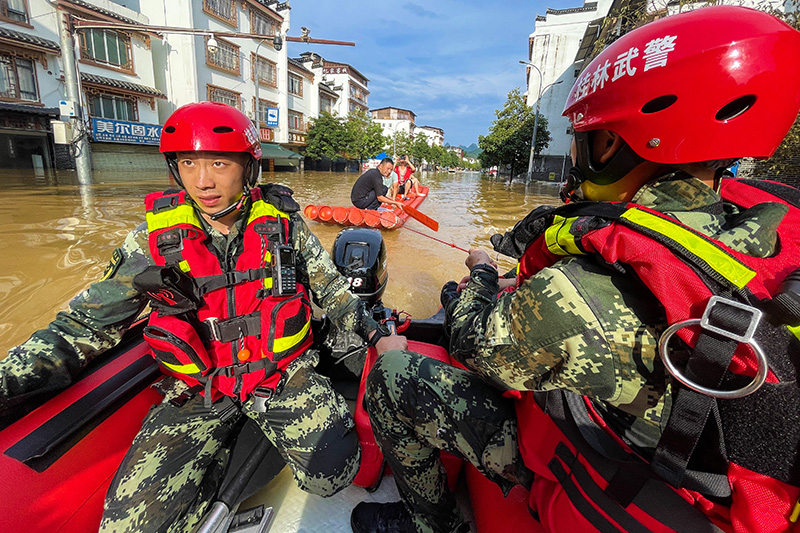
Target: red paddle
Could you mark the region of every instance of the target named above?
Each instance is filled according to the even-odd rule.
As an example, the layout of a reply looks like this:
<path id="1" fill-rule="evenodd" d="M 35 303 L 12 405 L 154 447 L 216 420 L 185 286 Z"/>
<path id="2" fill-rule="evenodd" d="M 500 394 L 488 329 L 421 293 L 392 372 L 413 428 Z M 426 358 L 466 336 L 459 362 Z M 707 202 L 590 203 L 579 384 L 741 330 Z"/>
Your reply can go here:
<path id="1" fill-rule="evenodd" d="M 424 214 L 413 208 L 407 205 L 402 205 L 402 209 L 406 212 L 413 218 L 434 231 L 438 231 L 439 225 L 437 221 Z"/>

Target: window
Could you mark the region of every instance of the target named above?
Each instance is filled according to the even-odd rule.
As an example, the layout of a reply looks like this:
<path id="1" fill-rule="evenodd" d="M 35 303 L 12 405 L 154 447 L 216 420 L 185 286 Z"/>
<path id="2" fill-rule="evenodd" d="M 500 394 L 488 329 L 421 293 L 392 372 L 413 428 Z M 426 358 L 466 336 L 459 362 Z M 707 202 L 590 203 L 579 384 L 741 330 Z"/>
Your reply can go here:
<path id="1" fill-rule="evenodd" d="M 320 112 L 324 112 L 333 113 L 333 109 L 334 101 L 331 97 L 321 96 L 320 99 Z"/>
<path id="2" fill-rule="evenodd" d="M 278 104 L 276 102 L 260 99 L 259 100 L 258 117 L 258 121 L 260 125 L 264 126 L 267 122 L 267 108 L 277 108 Z"/>
<path id="3" fill-rule="evenodd" d="M 208 13 L 228 23 L 233 26 L 237 26 L 237 14 L 235 2 L 234 0 L 203 0 L 203 10 Z"/>
<path id="4" fill-rule="evenodd" d="M 0 98 L 31 101 L 38 101 L 38 94 L 34 62 L 30 60 L 10 55 L 0 55 Z"/>
<path id="5" fill-rule="evenodd" d="M 255 80 L 257 78 L 259 83 L 274 87 L 277 87 L 277 64 L 265 58 L 251 54 L 251 62 L 254 72 L 251 78 Z"/>
<path id="6" fill-rule="evenodd" d="M 27 8 L 25 0 L 0 0 L 0 17 L 27 24 L 29 22 Z"/>
<path id="7" fill-rule="evenodd" d="M 251 10 L 251 33 L 261 35 L 269 35 L 273 36 L 276 34 L 277 26 L 274 20 L 255 10 Z"/>
<path id="8" fill-rule="evenodd" d="M 214 102 L 220 102 L 240 109 L 241 94 L 233 91 L 228 90 L 212 85 L 208 85 L 208 100 Z"/>
<path id="9" fill-rule="evenodd" d="M 303 114 L 295 111 L 289 110 L 288 112 L 289 130 L 301 131 L 305 131 L 303 118 Z"/>
<path id="10" fill-rule="evenodd" d="M 100 93 L 89 95 L 89 102 L 90 114 L 94 117 L 120 120 L 136 122 L 138 118 L 136 100 L 132 97 Z"/>
<path id="11" fill-rule="evenodd" d="M 303 95 L 303 78 L 289 73 L 288 81 L 288 92 L 291 94 L 302 97 Z"/>
<path id="12" fill-rule="evenodd" d="M 99 29 L 90 29 L 81 33 L 81 54 L 83 59 L 92 61 L 97 63 L 111 65 L 127 70 L 132 70 L 133 66 L 130 57 L 130 41 L 129 37 L 122 33 L 111 30 Z"/>
<path id="13" fill-rule="evenodd" d="M 211 54 L 206 47 L 206 57 L 208 65 L 217 67 L 226 71 L 236 74 L 240 74 L 240 66 L 239 47 L 227 41 L 221 39 L 217 39 L 218 43 L 217 51 Z M 207 42 L 210 37 L 206 37 Z"/>

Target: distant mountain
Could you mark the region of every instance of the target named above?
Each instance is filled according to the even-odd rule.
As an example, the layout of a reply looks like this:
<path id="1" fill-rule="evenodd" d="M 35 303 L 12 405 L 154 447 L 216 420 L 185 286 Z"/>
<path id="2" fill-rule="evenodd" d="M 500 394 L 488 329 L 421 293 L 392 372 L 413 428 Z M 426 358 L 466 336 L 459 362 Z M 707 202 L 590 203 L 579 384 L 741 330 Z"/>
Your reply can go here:
<path id="1" fill-rule="evenodd" d="M 475 142 L 466 147 L 460 144 L 459 146 L 465 153 L 465 157 L 470 157 L 477 158 L 482 151 Z"/>

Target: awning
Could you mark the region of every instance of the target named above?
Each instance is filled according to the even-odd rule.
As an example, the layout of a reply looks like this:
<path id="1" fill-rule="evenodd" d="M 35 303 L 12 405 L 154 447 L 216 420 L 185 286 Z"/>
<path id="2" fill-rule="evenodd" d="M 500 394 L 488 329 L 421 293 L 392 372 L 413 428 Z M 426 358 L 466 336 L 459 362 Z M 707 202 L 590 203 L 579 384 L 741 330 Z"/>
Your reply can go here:
<path id="1" fill-rule="evenodd" d="M 263 154 L 262 155 L 262 159 L 303 159 L 305 157 L 279 145 L 270 143 L 262 143 L 261 145 Z"/>

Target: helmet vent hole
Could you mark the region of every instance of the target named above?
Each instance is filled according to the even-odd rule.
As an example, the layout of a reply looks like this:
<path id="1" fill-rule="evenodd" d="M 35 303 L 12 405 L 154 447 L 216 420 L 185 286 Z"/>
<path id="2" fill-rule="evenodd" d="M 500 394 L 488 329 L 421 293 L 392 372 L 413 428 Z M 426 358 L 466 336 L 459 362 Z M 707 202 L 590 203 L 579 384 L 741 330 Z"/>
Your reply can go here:
<path id="1" fill-rule="evenodd" d="M 212 131 L 219 134 L 224 133 L 229 133 L 234 131 L 234 129 L 228 126 L 216 126 L 218 127 L 214 127 Z"/>
<path id="2" fill-rule="evenodd" d="M 174 133 L 176 130 L 174 126 L 168 126 L 164 128 L 163 127 L 163 131 L 167 133 Z"/>
<path id="3" fill-rule="evenodd" d="M 673 105 L 678 99 L 676 95 L 664 95 L 651 100 L 648 102 L 641 108 L 641 112 L 645 114 L 650 114 L 662 111 Z"/>
<path id="4" fill-rule="evenodd" d="M 722 107 L 715 116 L 716 120 L 721 121 L 727 121 L 743 114 L 752 107 L 756 100 L 756 95 L 747 95 L 736 99 Z"/>

